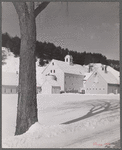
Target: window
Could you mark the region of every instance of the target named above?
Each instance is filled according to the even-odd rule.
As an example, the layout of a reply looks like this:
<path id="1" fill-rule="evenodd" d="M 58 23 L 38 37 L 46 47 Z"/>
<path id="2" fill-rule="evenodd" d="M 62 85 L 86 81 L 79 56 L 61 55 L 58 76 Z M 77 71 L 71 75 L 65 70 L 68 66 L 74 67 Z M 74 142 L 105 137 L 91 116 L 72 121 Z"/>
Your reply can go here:
<path id="1" fill-rule="evenodd" d="M 4 93 L 6 93 L 6 89 L 4 89 Z"/>
<path id="2" fill-rule="evenodd" d="M 101 88 L 98 89 L 101 90 Z"/>
<path id="3" fill-rule="evenodd" d="M 104 87 L 103 90 L 105 90 Z"/>
<path id="4" fill-rule="evenodd" d="M 52 70 L 49 71 L 52 73 Z"/>
<path id="5" fill-rule="evenodd" d="M 66 62 L 68 62 L 68 58 L 67 57 Z"/>
<path id="6" fill-rule="evenodd" d="M 12 94 L 12 90 L 11 88 L 11 92 Z"/>
<path id="7" fill-rule="evenodd" d="M 97 91 L 97 88 L 96 89 Z"/>
<path id="8" fill-rule="evenodd" d="M 52 65 L 54 65 L 54 62 L 52 62 Z"/>
<path id="9" fill-rule="evenodd" d="M 53 72 L 55 73 L 55 69 Z"/>

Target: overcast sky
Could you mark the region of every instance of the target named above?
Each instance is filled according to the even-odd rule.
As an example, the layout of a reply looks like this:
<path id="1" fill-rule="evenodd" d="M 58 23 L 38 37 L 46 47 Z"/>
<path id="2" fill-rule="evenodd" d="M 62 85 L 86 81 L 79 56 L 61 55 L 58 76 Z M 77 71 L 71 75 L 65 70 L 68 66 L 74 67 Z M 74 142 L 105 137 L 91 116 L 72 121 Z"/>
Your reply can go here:
<path id="1" fill-rule="evenodd" d="M 63 48 L 67 48 L 70 50 L 72 50 L 80 52 L 85 52 L 83 51 L 89 52 L 100 53 L 104 55 L 109 59 L 114 59 L 119 60 L 119 3 L 117 2 L 69 2 L 68 5 L 68 10 L 66 2 L 51 2 L 43 12 L 36 18 L 37 24 L 37 40 L 44 42 L 45 41 L 54 43 L 56 46 L 60 46 Z M 2 5 L 2 31 L 3 33 L 7 32 L 12 36 L 16 36 L 14 35 L 20 36 L 20 32 L 18 18 L 17 14 L 14 7 L 11 2 L 4 2 Z"/>

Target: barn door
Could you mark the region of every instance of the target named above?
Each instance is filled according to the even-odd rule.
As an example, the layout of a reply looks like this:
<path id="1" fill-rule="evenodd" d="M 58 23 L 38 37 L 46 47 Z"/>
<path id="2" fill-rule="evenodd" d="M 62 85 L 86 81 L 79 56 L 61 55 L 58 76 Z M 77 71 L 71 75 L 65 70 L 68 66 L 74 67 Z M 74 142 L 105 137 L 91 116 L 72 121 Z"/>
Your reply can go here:
<path id="1" fill-rule="evenodd" d="M 52 87 L 52 94 L 54 94 L 58 92 L 58 89 L 56 87 Z"/>

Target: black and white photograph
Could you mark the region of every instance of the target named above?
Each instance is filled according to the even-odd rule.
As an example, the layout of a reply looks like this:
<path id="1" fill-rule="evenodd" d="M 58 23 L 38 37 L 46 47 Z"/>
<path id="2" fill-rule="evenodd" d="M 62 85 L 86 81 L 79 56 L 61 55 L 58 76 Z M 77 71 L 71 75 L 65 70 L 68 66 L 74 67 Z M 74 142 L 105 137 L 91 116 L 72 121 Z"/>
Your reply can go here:
<path id="1" fill-rule="evenodd" d="M 88 148 L 121 148 L 120 143 L 120 38 L 120 20 L 119 16 L 120 6 L 120 2 L 99 2 L 89 1 L 85 2 L 79 1 L 33 1 L 19 0 L 21 1 L 11 0 L 9 2 L 1 1 L 2 9 L 2 17 L 1 21 L 2 27 L 2 45 L 1 49 L 2 53 L 2 101 L 2 148 Z"/>

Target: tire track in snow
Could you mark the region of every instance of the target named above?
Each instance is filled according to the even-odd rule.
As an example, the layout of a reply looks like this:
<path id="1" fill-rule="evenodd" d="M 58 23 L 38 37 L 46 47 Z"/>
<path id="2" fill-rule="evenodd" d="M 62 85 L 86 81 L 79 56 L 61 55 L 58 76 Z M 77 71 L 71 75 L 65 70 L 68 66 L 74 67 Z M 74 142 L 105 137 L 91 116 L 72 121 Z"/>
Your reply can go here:
<path id="1" fill-rule="evenodd" d="M 93 133 L 91 134 L 93 135 L 87 135 L 84 137 L 80 137 L 76 139 L 68 144 L 63 146 L 63 148 L 86 148 L 84 147 L 89 148 L 98 148 L 96 147 L 100 148 L 99 147 L 101 148 L 106 146 L 107 145 L 103 145 L 106 143 L 111 143 L 120 139 L 120 135 L 119 137 L 120 131 L 120 127 L 118 124 L 110 128 L 105 129 L 107 130 L 104 129 L 104 130 Z M 93 143 L 94 143 L 97 142 L 98 144 L 102 144 L 102 145 L 103 146 L 97 145 L 93 145 Z M 102 143 L 101 142 L 102 140 Z"/>

